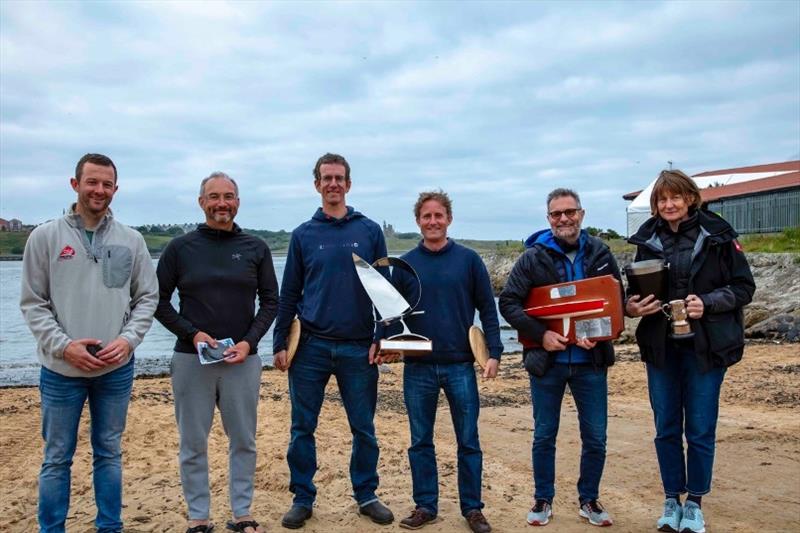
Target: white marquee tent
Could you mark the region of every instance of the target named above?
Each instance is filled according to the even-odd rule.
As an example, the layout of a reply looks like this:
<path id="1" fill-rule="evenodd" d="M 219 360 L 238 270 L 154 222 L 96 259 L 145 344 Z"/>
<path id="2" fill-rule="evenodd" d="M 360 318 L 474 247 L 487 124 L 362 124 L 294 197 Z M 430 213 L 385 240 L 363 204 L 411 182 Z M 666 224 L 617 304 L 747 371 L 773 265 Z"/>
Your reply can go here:
<path id="1" fill-rule="evenodd" d="M 653 186 L 657 178 L 654 178 L 628 206 L 626 210 L 627 214 L 627 232 L 628 236 L 634 234 L 641 225 L 651 216 L 650 203 L 650 198 Z M 727 185 L 780 175 L 788 172 L 784 170 L 783 171 L 761 172 L 747 172 L 724 174 L 718 174 L 707 176 L 698 177 L 694 176 L 692 178 L 700 189 L 703 189 L 713 185 Z"/>

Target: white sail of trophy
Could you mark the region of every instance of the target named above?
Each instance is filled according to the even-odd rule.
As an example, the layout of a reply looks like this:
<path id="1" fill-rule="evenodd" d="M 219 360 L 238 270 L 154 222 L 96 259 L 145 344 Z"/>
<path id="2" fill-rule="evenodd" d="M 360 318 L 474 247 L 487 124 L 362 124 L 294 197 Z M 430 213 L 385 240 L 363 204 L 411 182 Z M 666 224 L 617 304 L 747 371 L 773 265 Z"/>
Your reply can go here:
<path id="1" fill-rule="evenodd" d="M 406 355 L 419 355 L 432 351 L 432 342 L 424 336 L 412 333 L 406 325 L 404 318 L 410 315 L 423 313 L 423 311 L 414 311 L 414 306 L 408 303 L 405 299 L 389 281 L 369 263 L 353 252 L 352 256 L 358 277 L 361 283 L 381 317 L 380 321 L 387 326 L 396 322 L 401 322 L 403 329 L 402 333 L 380 340 L 380 351 L 398 351 Z M 419 284 L 419 278 L 410 266 L 399 258 L 381 258 L 374 263 L 380 266 L 396 266 L 402 264 L 404 269 L 412 273 Z"/>

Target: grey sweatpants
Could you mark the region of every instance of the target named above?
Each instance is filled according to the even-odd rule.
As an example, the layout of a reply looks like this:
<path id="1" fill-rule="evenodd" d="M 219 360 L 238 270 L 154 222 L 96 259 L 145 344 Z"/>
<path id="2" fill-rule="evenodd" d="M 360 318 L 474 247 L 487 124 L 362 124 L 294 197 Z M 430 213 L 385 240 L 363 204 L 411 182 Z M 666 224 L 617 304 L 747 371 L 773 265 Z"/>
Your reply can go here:
<path id="1" fill-rule="evenodd" d="M 257 411 L 262 363 L 258 355 L 251 355 L 241 364 L 220 363 L 202 366 L 196 354 L 175 352 L 172 359 L 171 376 L 176 416 L 180 438 L 179 464 L 183 493 L 188 506 L 190 520 L 209 519 L 210 498 L 207 449 L 209 433 L 212 425 L 215 405 L 219 408 L 225 432 L 229 439 L 229 493 L 234 518 L 249 515 L 253 492 L 253 481 L 256 463 L 256 443 Z"/>

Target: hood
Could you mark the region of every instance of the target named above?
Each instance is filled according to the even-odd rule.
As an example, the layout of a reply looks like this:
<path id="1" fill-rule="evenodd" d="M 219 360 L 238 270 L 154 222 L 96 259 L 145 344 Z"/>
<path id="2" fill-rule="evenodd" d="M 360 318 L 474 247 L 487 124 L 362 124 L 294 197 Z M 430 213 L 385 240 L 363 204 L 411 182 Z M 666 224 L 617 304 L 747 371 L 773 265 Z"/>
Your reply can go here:
<path id="1" fill-rule="evenodd" d="M 344 224 L 352 220 L 360 218 L 364 218 L 364 215 L 357 211 L 355 211 L 353 207 L 347 205 L 347 212 L 344 217 L 338 219 L 324 213 L 321 207 L 317 209 L 317 210 L 312 217 L 313 220 L 320 222 L 336 225 Z"/>
<path id="2" fill-rule="evenodd" d="M 730 224 L 717 214 L 705 209 L 701 209 L 696 211 L 698 222 L 701 227 L 708 236 L 717 242 L 727 242 L 736 238 L 738 234 L 730 225 Z M 628 238 L 628 242 L 637 245 L 642 245 L 648 242 L 656 232 L 659 226 L 661 219 L 657 215 L 649 219 L 642 224 L 635 234 Z"/>
<path id="3" fill-rule="evenodd" d="M 536 232 L 526 239 L 525 244 L 525 248 L 532 248 L 534 245 L 539 244 L 556 251 L 565 256 L 564 252 L 556 241 L 551 229 L 546 229 Z M 581 229 L 579 239 L 579 249 L 584 247 L 588 235 L 585 230 Z"/>
<path id="4" fill-rule="evenodd" d="M 197 231 L 210 236 L 221 237 L 234 236 L 242 231 L 240 227 L 234 222 L 233 227 L 231 231 L 222 230 L 209 227 L 206 223 L 202 223 L 197 227 Z"/>

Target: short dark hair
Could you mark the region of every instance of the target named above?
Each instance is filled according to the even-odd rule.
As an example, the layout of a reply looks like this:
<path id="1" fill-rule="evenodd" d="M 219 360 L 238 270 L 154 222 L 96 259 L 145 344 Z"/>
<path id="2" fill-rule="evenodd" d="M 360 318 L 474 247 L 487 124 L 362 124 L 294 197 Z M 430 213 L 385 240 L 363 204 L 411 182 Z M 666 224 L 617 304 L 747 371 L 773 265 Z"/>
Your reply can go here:
<path id="1" fill-rule="evenodd" d="M 689 206 L 697 210 L 702 204 L 702 200 L 700 191 L 694 180 L 680 170 L 675 169 L 671 170 L 664 170 L 660 173 L 653 186 L 650 198 L 651 215 L 658 215 L 658 201 L 660 197 L 668 193 L 681 195 Z"/>
<path id="2" fill-rule="evenodd" d="M 346 181 L 350 182 L 350 166 L 344 157 L 338 154 L 326 153 L 317 160 L 313 173 L 315 181 L 321 180 L 320 167 L 324 164 L 339 164 L 344 166 L 345 170 L 345 177 Z"/>
<path id="3" fill-rule="evenodd" d="M 547 197 L 546 204 L 547 209 L 549 212 L 549 205 L 551 201 L 557 198 L 568 196 L 574 198 L 576 202 L 579 209 L 582 208 L 580 198 L 577 192 L 571 189 L 565 188 L 556 188 L 549 193 Z"/>
<path id="4" fill-rule="evenodd" d="M 101 166 L 112 167 L 114 171 L 114 179 L 116 184 L 117 178 L 117 171 L 116 167 L 111 159 L 105 155 L 94 153 L 87 153 L 77 163 L 75 171 L 75 179 L 80 182 L 84 164 L 88 162 L 94 164 Z"/>
<path id="5" fill-rule="evenodd" d="M 448 217 L 452 218 L 452 203 L 447 193 L 440 189 L 432 191 L 425 191 L 421 192 L 414 206 L 414 215 L 416 220 L 419 220 L 421 209 L 424 203 L 430 200 L 438 201 L 445 209 Z"/>

